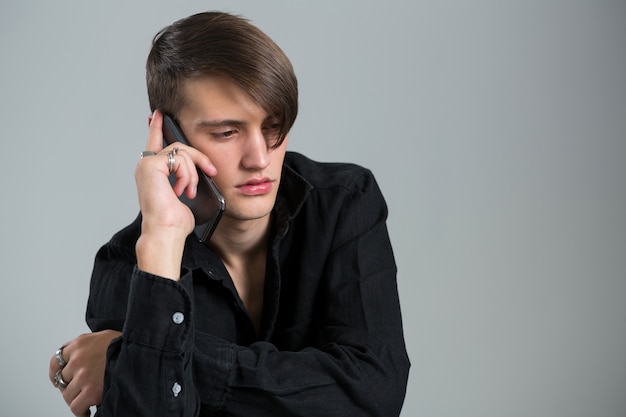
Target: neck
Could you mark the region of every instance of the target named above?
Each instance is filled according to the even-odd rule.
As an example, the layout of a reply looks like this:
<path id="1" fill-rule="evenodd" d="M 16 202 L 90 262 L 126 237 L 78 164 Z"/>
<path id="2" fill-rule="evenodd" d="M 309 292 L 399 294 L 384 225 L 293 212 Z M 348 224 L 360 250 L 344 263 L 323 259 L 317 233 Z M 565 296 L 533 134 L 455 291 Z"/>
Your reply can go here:
<path id="1" fill-rule="evenodd" d="M 242 221 L 227 217 L 223 218 L 210 241 L 213 248 L 221 258 L 249 315 L 257 334 L 260 330 L 263 306 L 263 298 L 268 240 L 270 229 L 270 215 L 260 219 Z"/>
<path id="2" fill-rule="evenodd" d="M 243 221 L 225 217 L 223 217 L 210 240 L 210 244 L 219 255 L 227 266 L 237 264 L 261 256 L 265 255 L 270 228 L 270 216 L 266 216 L 260 219 Z"/>

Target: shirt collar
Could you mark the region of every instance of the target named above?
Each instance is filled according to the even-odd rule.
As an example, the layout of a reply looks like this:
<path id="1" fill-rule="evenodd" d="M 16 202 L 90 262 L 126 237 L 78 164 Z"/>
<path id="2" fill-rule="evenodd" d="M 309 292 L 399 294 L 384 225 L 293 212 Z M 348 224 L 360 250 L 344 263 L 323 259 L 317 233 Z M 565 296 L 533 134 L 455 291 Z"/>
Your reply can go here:
<path id="1" fill-rule="evenodd" d="M 304 204 L 309 193 L 313 187 L 308 181 L 291 167 L 287 160 L 283 166 L 282 177 L 274 209 L 274 213 L 278 214 L 279 220 L 281 216 L 285 218 L 281 220 L 289 222 L 298 214 Z"/>
<path id="2" fill-rule="evenodd" d="M 281 180 L 273 213 L 275 217 L 271 240 L 275 245 L 283 238 L 289 229 L 289 225 L 299 212 L 304 204 L 313 186 L 289 164 L 289 151 L 283 166 Z M 212 250 L 197 240 L 192 233 L 187 240 L 183 260 L 183 265 L 191 270 L 201 268 L 210 276 L 220 280 L 224 272 L 222 263 L 218 255 Z"/>

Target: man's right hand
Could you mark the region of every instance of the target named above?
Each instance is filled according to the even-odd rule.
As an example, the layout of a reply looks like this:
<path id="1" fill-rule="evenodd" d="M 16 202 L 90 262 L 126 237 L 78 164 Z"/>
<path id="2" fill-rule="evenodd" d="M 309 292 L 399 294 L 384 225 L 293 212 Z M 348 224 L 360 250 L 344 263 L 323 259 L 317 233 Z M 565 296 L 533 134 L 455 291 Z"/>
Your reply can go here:
<path id="1" fill-rule="evenodd" d="M 106 364 L 106 352 L 112 340 L 121 335 L 121 331 L 105 330 L 100 332 L 89 333 L 81 335 L 63 345 L 62 358 L 67 363 L 61 370 L 61 377 L 68 385 L 64 388 L 60 388 L 63 397 L 74 415 L 78 417 L 89 416 L 89 407 L 101 404 Z M 49 371 L 49 376 L 52 383 L 56 386 L 55 379 L 55 373 L 61 369 L 55 354 L 50 360 Z"/>

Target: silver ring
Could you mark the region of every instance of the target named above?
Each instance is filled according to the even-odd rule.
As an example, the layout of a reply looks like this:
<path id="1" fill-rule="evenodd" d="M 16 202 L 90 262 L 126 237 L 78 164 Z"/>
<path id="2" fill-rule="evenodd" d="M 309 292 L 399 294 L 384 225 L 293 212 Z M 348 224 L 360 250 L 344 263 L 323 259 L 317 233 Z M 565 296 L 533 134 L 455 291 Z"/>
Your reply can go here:
<path id="1" fill-rule="evenodd" d="M 55 386 L 61 389 L 63 389 L 67 387 L 68 386 L 68 382 L 64 381 L 64 380 L 61 373 L 63 369 L 59 369 L 55 374 L 54 376 Z"/>
<path id="2" fill-rule="evenodd" d="M 174 148 L 174 151 L 167 152 L 169 153 L 167 154 L 168 160 L 168 166 L 170 175 L 172 172 L 173 174 L 174 168 L 174 164 L 175 160 L 174 155 L 175 157 L 175 151 L 177 151 L 177 148 Z"/>
<path id="3" fill-rule="evenodd" d="M 140 154 L 140 159 L 147 156 L 152 156 L 156 155 L 156 153 L 152 151 L 142 151 Z"/>
<path id="4" fill-rule="evenodd" d="M 62 351 L 63 353 L 64 346 L 61 346 L 55 353 L 56 360 L 61 369 L 65 367 L 67 365 L 67 361 L 64 360 L 62 356 Z"/>

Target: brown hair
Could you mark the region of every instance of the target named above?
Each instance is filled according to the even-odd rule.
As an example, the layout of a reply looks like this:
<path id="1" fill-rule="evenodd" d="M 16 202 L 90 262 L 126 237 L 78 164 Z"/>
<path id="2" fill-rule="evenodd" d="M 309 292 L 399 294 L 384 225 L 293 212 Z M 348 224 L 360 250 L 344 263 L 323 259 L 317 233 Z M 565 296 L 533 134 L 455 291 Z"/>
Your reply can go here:
<path id="1" fill-rule="evenodd" d="M 166 113 L 176 116 L 185 103 L 180 84 L 186 79 L 210 75 L 226 76 L 230 78 L 258 104 L 270 116 L 279 118 L 279 140 L 274 146 L 279 146 L 295 121 L 298 109 L 298 92 L 297 81 L 291 63 L 284 53 L 267 35 L 240 16 L 217 12 L 206 12 L 193 15 L 177 21 L 163 29 L 154 37 L 146 66 L 146 74 L 148 94 L 151 110 L 159 109 Z"/>

